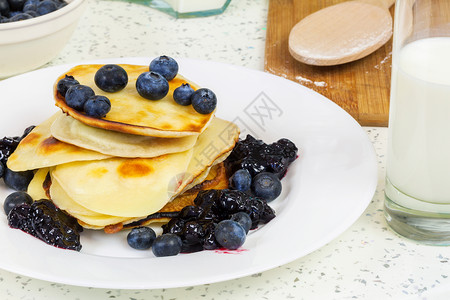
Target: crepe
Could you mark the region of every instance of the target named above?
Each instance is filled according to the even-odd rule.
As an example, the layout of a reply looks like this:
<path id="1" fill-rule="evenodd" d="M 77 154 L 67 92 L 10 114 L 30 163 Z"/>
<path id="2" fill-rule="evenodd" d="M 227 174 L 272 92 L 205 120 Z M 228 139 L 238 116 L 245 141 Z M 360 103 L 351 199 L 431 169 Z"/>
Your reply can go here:
<path id="1" fill-rule="evenodd" d="M 205 129 L 213 118 L 214 112 L 207 114 L 201 114 L 195 111 L 191 105 L 187 106 L 183 106 L 176 103 L 173 99 L 173 91 L 183 83 L 189 83 L 193 89 L 198 89 L 197 85 L 179 75 L 169 82 L 169 93 L 163 99 L 156 101 L 149 100 L 142 97 L 138 94 L 135 86 L 138 75 L 148 71 L 148 66 L 142 66 L 123 64 L 120 65 L 127 71 L 129 81 L 127 85 L 123 90 L 113 93 L 108 93 L 101 90 L 95 85 L 94 78 L 96 71 L 103 65 L 90 64 L 88 65 L 79 65 L 69 70 L 58 78 L 54 86 L 54 94 L 56 105 L 62 109 L 62 111 L 85 124 L 96 127 L 126 133 L 158 137 L 179 137 L 193 135 L 197 135 Z M 57 82 L 66 75 L 71 75 L 81 84 L 89 86 L 94 90 L 97 95 L 103 95 L 109 98 L 111 102 L 111 109 L 104 118 L 96 118 L 88 116 L 83 113 L 69 107 L 65 102 L 64 98 L 58 93 L 56 88 Z"/>
<path id="2" fill-rule="evenodd" d="M 56 138 L 61 141 L 108 155 L 123 157 L 154 157 L 166 154 L 185 151 L 192 148 L 195 145 L 198 135 L 194 135 L 177 138 L 161 138 L 130 134 L 123 133 L 89 126 L 69 116 L 60 113 L 51 126 L 51 134 Z"/>
<path id="3" fill-rule="evenodd" d="M 33 178 L 29 184 L 27 189 L 27 193 L 30 195 L 33 200 L 48 199 L 50 198 L 46 195 L 46 191 L 44 187 L 44 182 L 48 173 L 50 169 L 51 168 L 42 168 L 38 170 L 35 173 Z"/>
<path id="4" fill-rule="evenodd" d="M 119 158 L 115 157 L 97 161 L 83 162 L 74 162 L 56 166 L 51 172 L 52 182 L 57 182 L 68 196 L 75 202 L 87 209 L 105 215 L 134 218 L 151 214 L 157 211 L 183 191 L 216 162 L 223 160 L 233 148 L 238 139 L 239 131 L 234 123 L 215 118 L 211 124 L 199 137 L 194 147 L 186 152 L 169 154 L 153 158 Z M 55 198 L 55 203 L 60 200 Z"/>
<path id="5" fill-rule="evenodd" d="M 99 160 L 111 157 L 111 156 L 85 149 L 59 141 L 52 136 L 50 130 L 51 125 L 58 115 L 56 114 L 37 126 L 21 141 L 16 149 L 8 159 L 7 165 L 11 170 L 16 171 L 34 170 L 40 168 L 48 167 L 75 161 L 88 161 Z"/>

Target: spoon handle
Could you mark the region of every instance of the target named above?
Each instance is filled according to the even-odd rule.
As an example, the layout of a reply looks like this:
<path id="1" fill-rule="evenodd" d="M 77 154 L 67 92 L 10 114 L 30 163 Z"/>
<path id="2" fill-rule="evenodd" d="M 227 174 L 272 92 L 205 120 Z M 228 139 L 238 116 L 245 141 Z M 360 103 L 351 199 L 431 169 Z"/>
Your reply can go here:
<path id="1" fill-rule="evenodd" d="M 389 9 L 395 2 L 395 0 L 358 0 L 358 1 L 374 5 L 380 6 L 384 8 Z"/>

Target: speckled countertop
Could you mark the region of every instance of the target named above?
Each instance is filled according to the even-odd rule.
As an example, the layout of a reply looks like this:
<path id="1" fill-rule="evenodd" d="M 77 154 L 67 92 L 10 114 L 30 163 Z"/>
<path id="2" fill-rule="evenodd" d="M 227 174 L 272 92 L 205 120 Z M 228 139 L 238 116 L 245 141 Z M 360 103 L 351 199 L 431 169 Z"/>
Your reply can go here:
<path id="1" fill-rule="evenodd" d="M 418 244 L 400 237 L 387 228 L 383 215 L 383 197 L 387 128 L 366 128 L 366 131 L 378 155 L 379 176 L 378 187 L 373 199 L 364 213 L 352 226 L 336 239 L 317 251 L 286 265 L 255 275 L 220 283 L 184 288 L 148 290 L 111 290 L 69 286 L 42 281 L 0 270 L 0 299 L 158 299 L 213 299 L 217 300 L 260 299 L 450 299 L 450 249 L 446 247 L 432 247 Z M 100 58 L 131 56 L 154 56 L 164 54 L 177 57 L 185 57 L 219 61 L 261 70 L 264 64 L 264 46 L 268 0 L 233 0 L 223 15 L 198 19 L 177 20 L 153 9 L 138 5 L 116 1 L 88 0 L 88 8 L 70 42 L 61 53 L 50 65 Z"/>

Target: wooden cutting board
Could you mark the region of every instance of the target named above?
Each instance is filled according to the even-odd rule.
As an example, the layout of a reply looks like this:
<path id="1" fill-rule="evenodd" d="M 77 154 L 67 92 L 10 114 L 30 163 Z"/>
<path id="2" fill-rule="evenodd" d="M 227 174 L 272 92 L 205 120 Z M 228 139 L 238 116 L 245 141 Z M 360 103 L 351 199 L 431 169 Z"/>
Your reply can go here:
<path id="1" fill-rule="evenodd" d="M 302 19 L 308 15 L 322 8 L 342 2 L 342 0 L 270 0 L 269 5 L 266 42 L 265 49 L 265 71 L 284 77 L 312 89 L 333 101 L 345 110 L 363 126 L 388 126 L 390 79 L 392 51 L 392 38 L 387 44 L 368 56 L 357 61 L 341 65 L 324 67 L 306 65 L 297 61 L 289 54 L 288 45 L 288 38 L 291 28 Z M 391 6 L 391 15 L 394 10 Z"/>

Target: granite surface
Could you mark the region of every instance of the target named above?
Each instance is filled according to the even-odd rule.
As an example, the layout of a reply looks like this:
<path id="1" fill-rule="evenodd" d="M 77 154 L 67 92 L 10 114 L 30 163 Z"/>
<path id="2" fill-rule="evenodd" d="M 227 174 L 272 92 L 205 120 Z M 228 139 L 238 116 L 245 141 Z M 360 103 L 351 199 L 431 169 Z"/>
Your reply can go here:
<path id="1" fill-rule="evenodd" d="M 450 268 L 449 263 L 450 251 L 448 247 L 434 247 L 421 245 L 398 236 L 387 227 L 383 215 L 383 197 L 387 128 L 364 128 L 376 151 L 378 159 L 378 187 L 372 201 L 360 218 L 340 236 L 319 250 L 286 265 L 247 277 L 224 282 L 184 288 L 145 290 L 117 290 L 77 287 L 38 280 L 0 270 L 0 299 L 147 299 L 213 299 L 217 300 L 258 299 L 448 299 L 450 292 Z M 268 0 L 233 0 L 223 15 L 197 19 L 178 20 L 148 7 L 118 1 L 88 0 L 88 7 L 69 44 L 48 66 L 100 58 L 166 55 L 218 61 L 263 70 L 264 46 Z"/>

